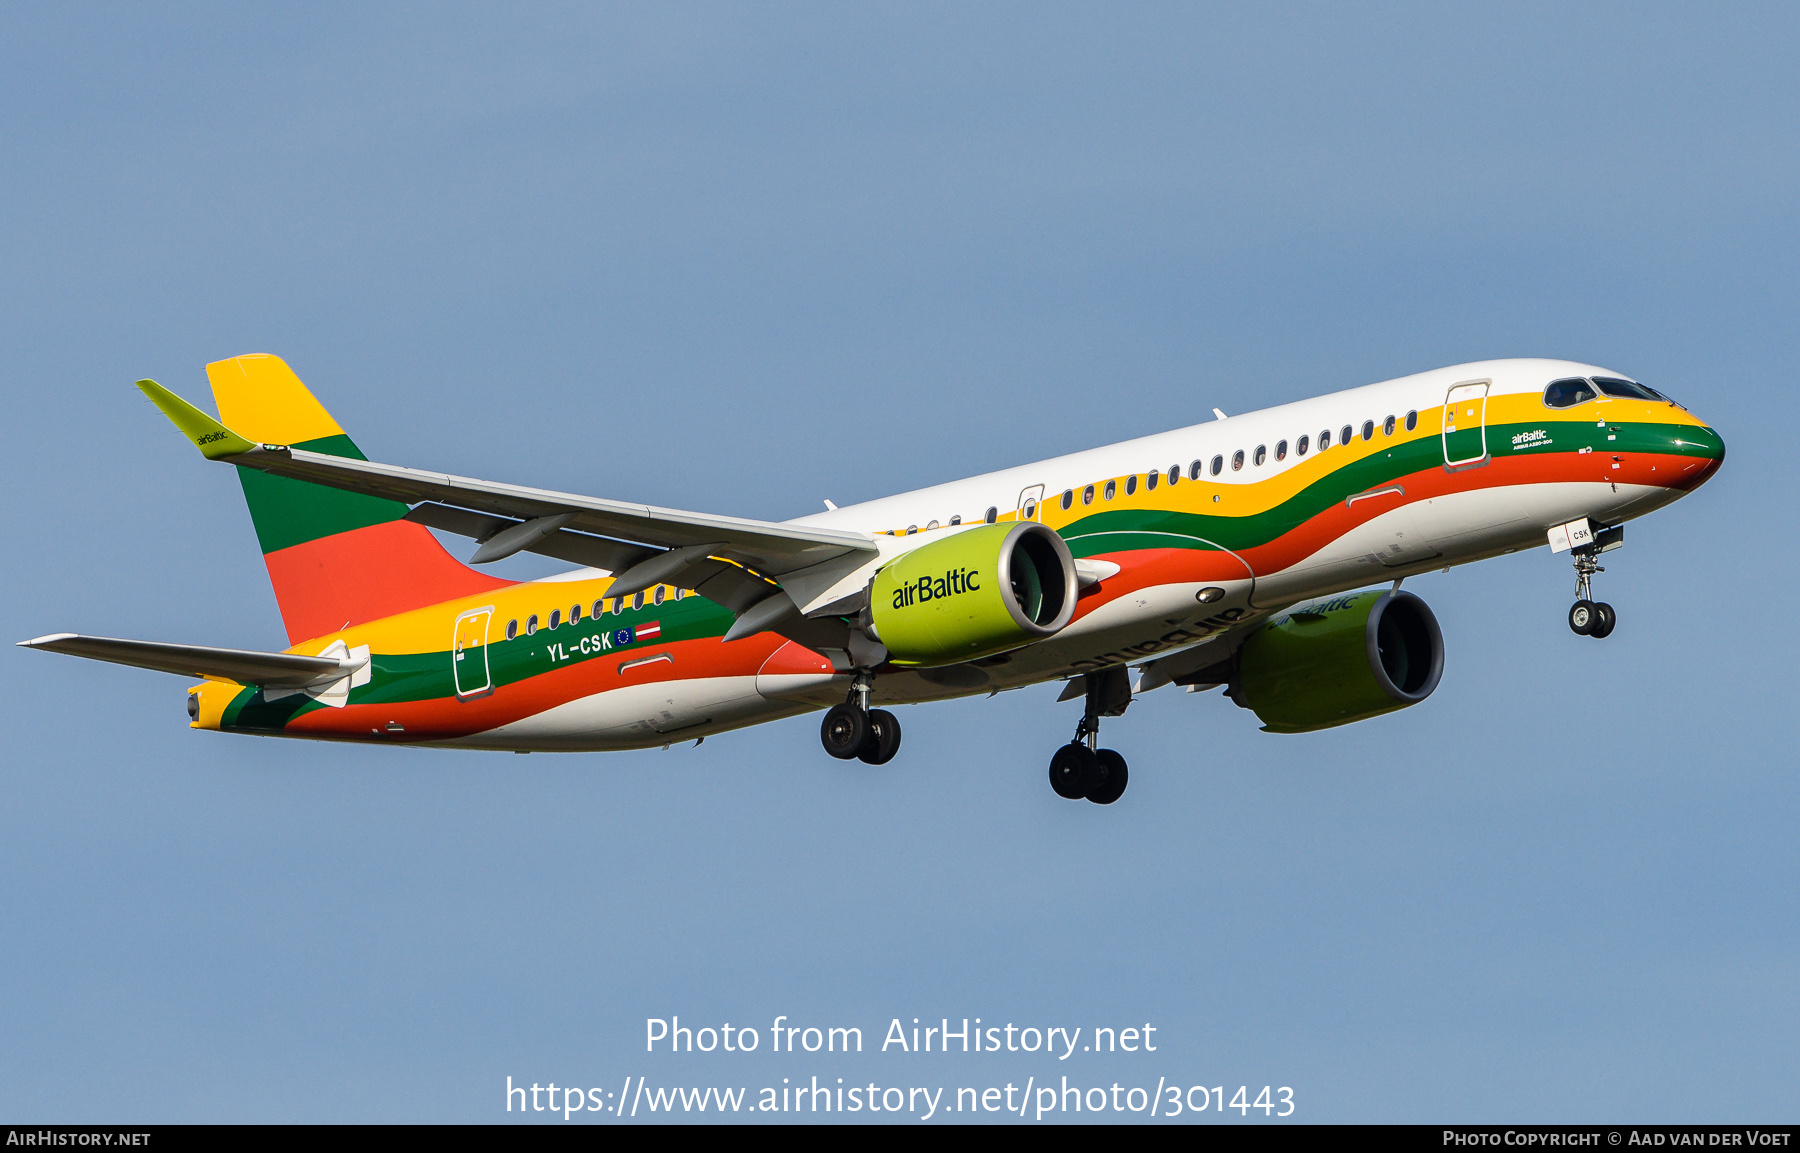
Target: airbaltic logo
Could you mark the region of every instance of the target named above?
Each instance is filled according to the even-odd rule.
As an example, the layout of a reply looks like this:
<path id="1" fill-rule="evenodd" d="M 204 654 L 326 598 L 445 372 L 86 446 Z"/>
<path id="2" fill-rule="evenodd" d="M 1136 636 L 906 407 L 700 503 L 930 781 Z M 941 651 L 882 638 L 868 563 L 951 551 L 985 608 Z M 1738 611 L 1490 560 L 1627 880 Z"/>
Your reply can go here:
<path id="1" fill-rule="evenodd" d="M 216 430 L 199 437 L 195 440 L 196 445 L 204 445 L 227 439 L 228 434 L 224 431 L 220 430 Z"/>
<path id="2" fill-rule="evenodd" d="M 895 609 L 981 589 L 975 578 L 979 576 L 979 570 L 958 569 L 951 570 L 940 577 L 922 576 L 916 580 L 896 587 L 893 596 L 893 605 Z"/>

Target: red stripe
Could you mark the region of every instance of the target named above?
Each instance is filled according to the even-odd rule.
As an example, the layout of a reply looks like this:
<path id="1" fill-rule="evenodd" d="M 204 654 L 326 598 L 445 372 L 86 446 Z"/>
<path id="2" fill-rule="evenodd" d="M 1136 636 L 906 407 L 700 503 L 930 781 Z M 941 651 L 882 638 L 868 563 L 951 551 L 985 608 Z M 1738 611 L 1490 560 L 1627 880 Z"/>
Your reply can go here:
<path id="1" fill-rule="evenodd" d="M 712 638 L 673 643 L 666 649 L 675 660 L 641 665 L 620 675 L 619 665 L 645 654 L 636 648 L 605 658 L 562 664 L 533 677 L 503 686 L 487 696 L 461 701 L 452 698 L 316 709 L 302 714 L 285 725 L 288 733 L 368 739 L 392 720 L 404 724 L 404 740 L 439 740 L 482 732 L 534 715 L 561 704 L 612 689 L 645 683 L 727 676 L 753 676 L 773 652 L 787 642 L 781 636 L 765 633 L 726 645 Z"/>
<path id="2" fill-rule="evenodd" d="M 510 586 L 514 583 L 475 571 L 450 556 L 424 526 L 406 521 L 392 521 L 329 536 L 269 553 L 264 558 L 291 644 L 402 612 Z"/>

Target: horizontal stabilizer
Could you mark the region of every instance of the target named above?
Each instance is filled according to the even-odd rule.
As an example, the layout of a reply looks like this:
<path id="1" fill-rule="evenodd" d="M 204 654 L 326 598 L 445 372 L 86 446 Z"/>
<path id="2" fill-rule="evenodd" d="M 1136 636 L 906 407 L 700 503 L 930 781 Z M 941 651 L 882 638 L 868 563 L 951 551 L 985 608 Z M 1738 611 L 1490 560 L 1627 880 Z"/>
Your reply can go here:
<path id="1" fill-rule="evenodd" d="M 100 637 L 63 633 L 17 643 L 21 646 L 193 677 L 258 685 L 299 688 L 339 680 L 359 667 L 362 661 L 312 656 Z"/>

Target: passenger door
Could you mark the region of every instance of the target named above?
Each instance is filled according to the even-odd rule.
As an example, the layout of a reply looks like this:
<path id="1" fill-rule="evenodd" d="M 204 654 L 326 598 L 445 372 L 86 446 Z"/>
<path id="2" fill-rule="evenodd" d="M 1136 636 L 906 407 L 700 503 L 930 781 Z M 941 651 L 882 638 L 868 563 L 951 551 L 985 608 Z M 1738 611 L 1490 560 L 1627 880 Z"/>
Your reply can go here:
<path id="1" fill-rule="evenodd" d="M 1467 468 L 1486 463 L 1489 456 L 1485 443 L 1485 410 L 1490 382 L 1483 381 L 1458 384 L 1449 389 L 1445 403 L 1442 439 L 1445 467 L 1450 469 Z"/>
<path id="2" fill-rule="evenodd" d="M 469 699 L 491 691 L 492 685 L 487 650 L 488 632 L 494 610 L 493 605 L 466 611 L 457 617 L 454 625 L 452 659 L 455 690 L 458 699 Z"/>

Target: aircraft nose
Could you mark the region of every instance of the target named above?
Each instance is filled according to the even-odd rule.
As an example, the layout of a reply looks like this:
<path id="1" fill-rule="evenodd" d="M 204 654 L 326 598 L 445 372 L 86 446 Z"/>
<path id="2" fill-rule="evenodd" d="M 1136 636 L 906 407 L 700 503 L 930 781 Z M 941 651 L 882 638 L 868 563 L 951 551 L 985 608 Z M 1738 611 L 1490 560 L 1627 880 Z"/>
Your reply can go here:
<path id="1" fill-rule="evenodd" d="M 1725 454 L 1723 438 L 1711 426 L 1695 425 L 1682 428 L 1672 438 L 1672 447 L 1677 454 L 1697 459 L 1696 465 L 1685 479 L 1683 487 L 1692 488 L 1707 480 L 1721 467 Z"/>
<path id="2" fill-rule="evenodd" d="M 1683 430 L 1682 440 L 1683 446 L 1688 453 L 1704 457 L 1716 464 L 1722 462 L 1725 456 L 1725 447 L 1721 436 L 1711 426 L 1698 426 Z"/>

